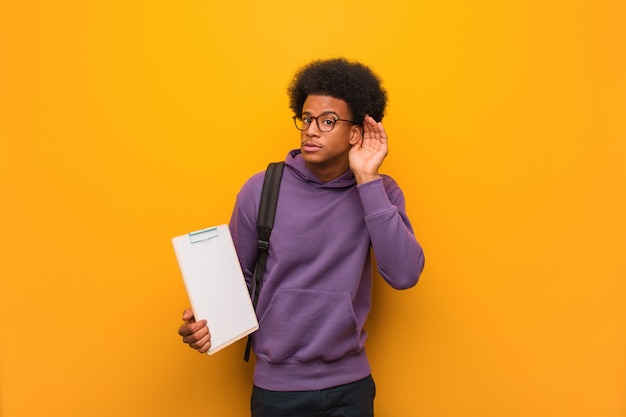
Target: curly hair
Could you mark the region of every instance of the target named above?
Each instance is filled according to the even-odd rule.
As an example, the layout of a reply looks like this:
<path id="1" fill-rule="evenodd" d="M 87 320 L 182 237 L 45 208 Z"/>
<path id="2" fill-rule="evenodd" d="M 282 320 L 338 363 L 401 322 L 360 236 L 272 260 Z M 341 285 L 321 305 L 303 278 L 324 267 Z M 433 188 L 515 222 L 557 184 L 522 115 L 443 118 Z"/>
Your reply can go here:
<path id="1" fill-rule="evenodd" d="M 290 107 L 296 115 L 300 116 L 305 101 L 309 95 L 324 95 L 344 100 L 352 114 L 353 121 L 362 126 L 366 114 L 378 121 L 383 119 L 387 101 L 387 93 L 382 87 L 380 78 L 368 67 L 358 62 L 351 62 L 343 58 L 313 61 L 297 71 L 288 88 L 288 93 L 290 100 Z"/>

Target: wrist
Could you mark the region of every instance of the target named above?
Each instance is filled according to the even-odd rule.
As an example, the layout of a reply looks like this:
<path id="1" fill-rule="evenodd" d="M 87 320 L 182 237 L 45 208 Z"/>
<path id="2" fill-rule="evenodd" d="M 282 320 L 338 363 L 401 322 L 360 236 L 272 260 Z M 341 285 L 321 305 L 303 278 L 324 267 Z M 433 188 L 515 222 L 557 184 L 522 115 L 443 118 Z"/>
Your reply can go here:
<path id="1" fill-rule="evenodd" d="M 359 174 L 355 173 L 355 179 L 357 183 L 358 184 L 362 184 L 376 180 L 380 178 L 380 175 L 377 173 Z"/>

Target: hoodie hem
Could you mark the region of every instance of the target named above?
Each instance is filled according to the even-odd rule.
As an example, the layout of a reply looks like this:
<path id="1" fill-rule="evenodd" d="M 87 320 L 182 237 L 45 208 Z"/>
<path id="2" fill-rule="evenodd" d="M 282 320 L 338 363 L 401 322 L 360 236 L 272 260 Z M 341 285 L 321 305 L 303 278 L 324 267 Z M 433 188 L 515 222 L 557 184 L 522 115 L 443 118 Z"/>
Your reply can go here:
<path id="1" fill-rule="evenodd" d="M 321 390 L 357 381 L 371 374 L 371 369 L 364 351 L 356 355 L 347 356 L 336 361 L 330 362 L 323 361 L 305 362 L 296 362 L 270 363 L 260 357 L 256 357 L 254 384 L 263 389 L 275 391 L 302 391 Z"/>

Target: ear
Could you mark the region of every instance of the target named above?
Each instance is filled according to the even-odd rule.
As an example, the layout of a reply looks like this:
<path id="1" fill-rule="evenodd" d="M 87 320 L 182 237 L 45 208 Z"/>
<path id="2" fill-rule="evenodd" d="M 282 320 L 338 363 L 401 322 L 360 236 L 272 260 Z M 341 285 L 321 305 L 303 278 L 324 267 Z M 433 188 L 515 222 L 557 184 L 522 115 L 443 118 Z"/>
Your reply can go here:
<path id="1" fill-rule="evenodd" d="M 362 138 L 362 130 L 361 126 L 357 125 L 353 125 L 351 131 L 350 139 L 349 141 L 350 145 L 354 145 L 360 142 Z"/>

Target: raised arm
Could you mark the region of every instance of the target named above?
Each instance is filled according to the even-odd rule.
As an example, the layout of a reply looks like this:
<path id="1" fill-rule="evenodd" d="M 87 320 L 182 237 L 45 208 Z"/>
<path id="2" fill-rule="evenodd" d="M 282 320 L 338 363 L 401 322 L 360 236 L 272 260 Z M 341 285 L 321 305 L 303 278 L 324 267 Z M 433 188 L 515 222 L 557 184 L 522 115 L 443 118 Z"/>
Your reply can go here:
<path id="1" fill-rule="evenodd" d="M 388 153 L 388 139 L 382 123 L 375 121 L 371 116 L 366 116 L 364 122 L 362 140 L 351 148 L 349 156 L 350 166 L 355 176 L 365 212 L 365 218 L 380 273 L 391 286 L 399 289 L 408 288 L 416 284 L 424 266 L 424 254 L 414 235 L 412 227 L 406 213 L 404 195 L 395 181 L 389 177 L 382 177 L 379 173 L 379 169 Z"/>

